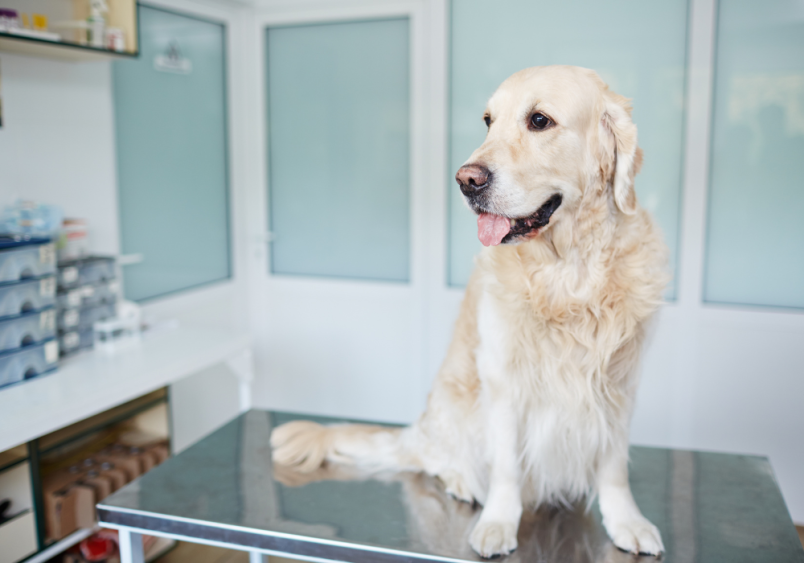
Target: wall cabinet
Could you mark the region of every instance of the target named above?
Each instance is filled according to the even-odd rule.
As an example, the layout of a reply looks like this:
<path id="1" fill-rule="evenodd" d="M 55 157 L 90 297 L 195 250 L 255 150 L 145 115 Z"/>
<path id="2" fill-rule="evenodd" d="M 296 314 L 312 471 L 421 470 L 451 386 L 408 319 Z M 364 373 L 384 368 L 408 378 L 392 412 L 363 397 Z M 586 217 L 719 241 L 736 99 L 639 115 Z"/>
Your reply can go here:
<path id="1" fill-rule="evenodd" d="M 0 51 L 65 60 L 99 60 L 111 58 L 136 57 L 139 52 L 138 22 L 136 0 L 44 0 L 34 3 L 29 0 L 4 0 L 2 9 L 14 11 L 0 13 Z"/>

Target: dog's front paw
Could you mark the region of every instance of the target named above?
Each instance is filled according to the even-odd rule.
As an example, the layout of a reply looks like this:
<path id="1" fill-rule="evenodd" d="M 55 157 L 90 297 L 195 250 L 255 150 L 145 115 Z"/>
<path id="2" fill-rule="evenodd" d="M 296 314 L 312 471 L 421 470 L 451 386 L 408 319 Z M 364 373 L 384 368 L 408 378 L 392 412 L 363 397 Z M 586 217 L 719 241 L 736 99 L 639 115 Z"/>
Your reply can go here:
<path id="1" fill-rule="evenodd" d="M 659 530 L 649 521 L 640 515 L 640 516 L 616 522 L 606 522 L 606 529 L 615 546 L 622 550 L 635 554 L 658 555 L 665 551 Z"/>
<path id="2" fill-rule="evenodd" d="M 474 504 L 475 500 L 464 479 L 457 473 L 449 471 L 450 472 L 439 473 L 438 476 L 444 484 L 446 493 L 459 501 Z"/>
<path id="3" fill-rule="evenodd" d="M 517 545 L 517 531 L 518 527 L 516 523 L 509 522 L 485 521 L 481 519 L 476 525 L 471 533 L 470 542 L 471 547 L 480 555 L 485 558 L 490 558 L 502 555 L 507 555 L 516 549 Z"/>

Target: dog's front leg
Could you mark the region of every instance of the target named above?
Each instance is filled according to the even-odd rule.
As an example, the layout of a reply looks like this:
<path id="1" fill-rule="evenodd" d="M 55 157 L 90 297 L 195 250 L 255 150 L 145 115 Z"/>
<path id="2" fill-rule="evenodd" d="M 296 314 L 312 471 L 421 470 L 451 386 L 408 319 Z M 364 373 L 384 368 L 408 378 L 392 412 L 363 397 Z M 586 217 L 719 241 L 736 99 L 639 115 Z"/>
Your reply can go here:
<path id="1" fill-rule="evenodd" d="M 481 296 L 478 311 L 478 328 L 480 343 L 477 353 L 478 372 L 482 383 L 481 399 L 486 425 L 486 454 L 490 469 L 489 489 L 482 513 L 470 536 L 470 544 L 477 553 L 486 558 L 509 553 L 517 547 L 517 533 L 522 512 L 520 463 L 518 453 L 518 427 L 512 387 L 507 377 L 505 324 L 500 319 L 496 304 L 488 294 Z"/>
<path id="2" fill-rule="evenodd" d="M 514 410 L 506 401 L 495 400 L 489 405 L 487 442 L 491 456 L 491 465 L 489 489 L 487 499 L 480 517 L 471 534 L 470 541 L 472 548 L 480 555 L 487 558 L 512 552 L 517 546 L 517 533 L 522 512 L 519 460 L 517 454 L 517 431 Z"/>
<path id="3" fill-rule="evenodd" d="M 600 510 L 603 517 L 603 524 L 612 541 L 618 548 L 635 554 L 639 553 L 657 555 L 665 550 L 664 549 L 659 530 L 648 520 L 644 517 L 635 502 L 631 492 L 628 476 L 627 444 L 618 451 L 613 451 L 603 460 L 598 472 L 598 489 Z"/>

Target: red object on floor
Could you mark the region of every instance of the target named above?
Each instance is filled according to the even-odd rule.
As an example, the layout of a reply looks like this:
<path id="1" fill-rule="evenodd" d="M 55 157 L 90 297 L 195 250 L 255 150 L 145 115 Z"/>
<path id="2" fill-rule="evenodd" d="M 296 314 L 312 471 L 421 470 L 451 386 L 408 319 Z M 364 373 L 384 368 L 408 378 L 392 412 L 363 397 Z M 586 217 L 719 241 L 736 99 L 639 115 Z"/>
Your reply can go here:
<path id="1" fill-rule="evenodd" d="M 116 553 L 117 549 L 116 543 L 111 538 L 102 536 L 98 534 L 94 534 L 80 542 L 79 548 L 83 557 L 89 562 L 102 561 L 107 559 Z"/>

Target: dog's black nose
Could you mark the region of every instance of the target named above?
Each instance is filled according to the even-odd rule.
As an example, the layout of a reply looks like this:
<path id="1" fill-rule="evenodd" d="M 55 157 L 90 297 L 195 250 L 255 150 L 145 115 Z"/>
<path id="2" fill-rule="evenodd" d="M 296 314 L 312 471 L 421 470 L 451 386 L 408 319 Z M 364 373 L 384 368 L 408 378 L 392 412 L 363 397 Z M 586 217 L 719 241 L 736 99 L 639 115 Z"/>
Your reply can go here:
<path id="1" fill-rule="evenodd" d="M 460 187 L 461 192 L 468 197 L 476 196 L 488 187 L 490 172 L 485 166 L 478 164 L 469 164 L 461 167 L 456 174 L 456 179 Z"/>

